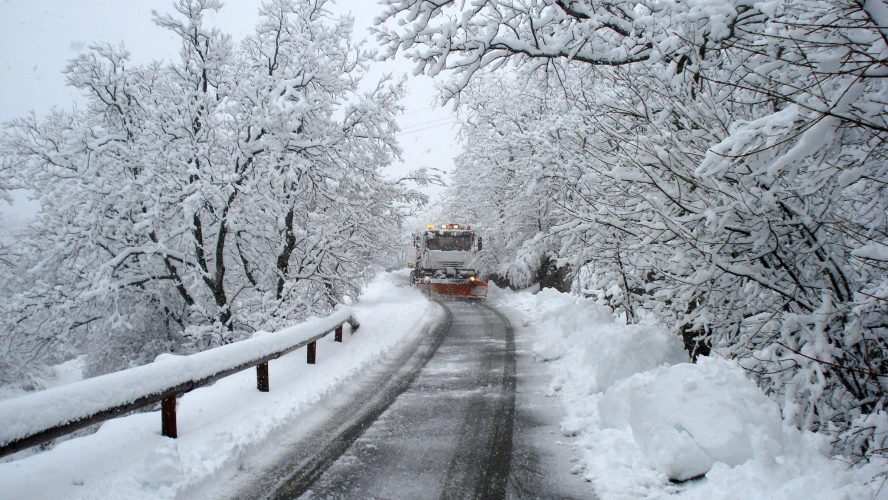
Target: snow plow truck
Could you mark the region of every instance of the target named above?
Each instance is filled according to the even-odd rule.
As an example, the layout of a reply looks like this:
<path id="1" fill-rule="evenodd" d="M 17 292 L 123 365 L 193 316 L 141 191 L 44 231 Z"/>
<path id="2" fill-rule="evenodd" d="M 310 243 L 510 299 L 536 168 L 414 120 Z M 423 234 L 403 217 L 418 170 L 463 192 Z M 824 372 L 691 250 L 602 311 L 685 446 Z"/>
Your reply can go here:
<path id="1" fill-rule="evenodd" d="M 414 261 L 407 264 L 413 268 L 411 279 L 413 283 L 428 295 L 439 298 L 464 298 L 483 299 L 487 297 L 488 281 L 475 266 L 475 254 L 482 249 L 482 238 L 473 231 L 470 225 L 451 224 L 428 225 L 426 230 L 415 234 L 413 238 L 413 246 L 415 250 Z"/>

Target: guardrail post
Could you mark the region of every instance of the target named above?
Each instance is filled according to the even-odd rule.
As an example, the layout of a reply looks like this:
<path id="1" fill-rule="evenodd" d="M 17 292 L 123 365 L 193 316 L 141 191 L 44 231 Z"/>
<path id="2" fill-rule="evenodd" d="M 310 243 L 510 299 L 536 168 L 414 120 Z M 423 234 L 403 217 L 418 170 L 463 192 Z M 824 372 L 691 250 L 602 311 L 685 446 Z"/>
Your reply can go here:
<path id="1" fill-rule="evenodd" d="M 257 389 L 261 392 L 269 392 L 269 379 L 268 362 L 262 363 L 256 366 L 257 376 Z"/>
<path id="2" fill-rule="evenodd" d="M 161 408 L 162 420 L 162 435 L 166 437 L 177 438 L 177 432 L 176 413 L 177 401 L 176 394 L 162 400 Z"/>
<path id="3" fill-rule="evenodd" d="M 307 345 L 307 364 L 315 364 L 316 360 L 316 342 L 312 342 Z"/>
<path id="4" fill-rule="evenodd" d="M 343 340 L 343 325 L 340 324 L 336 329 L 335 332 L 334 340 L 337 342 L 342 342 Z"/>

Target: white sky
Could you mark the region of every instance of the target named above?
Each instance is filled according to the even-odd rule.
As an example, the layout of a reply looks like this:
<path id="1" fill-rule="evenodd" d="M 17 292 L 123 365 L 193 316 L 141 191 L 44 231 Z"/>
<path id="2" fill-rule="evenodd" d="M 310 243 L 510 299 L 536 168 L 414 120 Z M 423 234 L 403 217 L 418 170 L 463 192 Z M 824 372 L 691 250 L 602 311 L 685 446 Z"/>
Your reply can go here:
<path id="1" fill-rule="evenodd" d="M 174 0 L 0 0 L 0 123 L 33 111 L 40 116 L 55 106 L 66 108 L 81 100 L 78 91 L 66 87 L 63 72 L 68 60 L 86 50 L 86 46 L 94 42 L 124 43 L 131 54 L 132 63 L 141 64 L 157 59 L 169 61 L 177 57 L 178 45 L 171 33 L 151 23 L 151 10 L 173 13 Z M 423 166 L 451 171 L 454 157 L 460 150 L 456 138 L 455 117 L 450 107 L 440 108 L 434 105 L 436 94 L 433 80 L 424 76 L 412 77 L 413 64 L 408 61 L 400 60 L 375 65 L 364 83 L 374 82 L 387 71 L 395 76 L 408 75 L 409 96 L 403 101 L 406 111 L 399 121 L 402 131 L 399 136 L 404 153 L 404 163 L 393 167 L 388 174 L 392 176 Z M 239 40 L 252 32 L 258 18 L 257 13 L 261 0 L 229 0 L 211 22 Z M 337 14 L 351 14 L 355 20 L 355 37 L 375 47 L 375 41 L 367 29 L 382 9 L 374 0 L 336 0 L 330 9 Z M 12 208 L 0 207 L 6 223 L 13 223 L 33 209 L 22 194 Z M 440 187 L 425 190 L 434 197 L 441 193 Z"/>

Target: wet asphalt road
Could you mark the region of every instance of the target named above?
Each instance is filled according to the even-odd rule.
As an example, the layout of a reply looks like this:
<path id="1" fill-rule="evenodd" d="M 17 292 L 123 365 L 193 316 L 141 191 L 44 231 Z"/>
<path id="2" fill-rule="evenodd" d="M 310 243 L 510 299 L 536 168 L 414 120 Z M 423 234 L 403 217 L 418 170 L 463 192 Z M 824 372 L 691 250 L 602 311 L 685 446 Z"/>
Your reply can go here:
<path id="1" fill-rule="evenodd" d="M 445 301 L 438 321 L 384 369 L 340 400 L 331 402 L 318 430 L 289 448 L 284 457 L 262 474 L 259 481 L 246 482 L 236 498 L 323 499 L 591 498 L 591 491 L 577 476 L 569 475 L 569 451 L 555 446 L 558 415 L 551 412 L 551 405 L 527 376 L 544 379 L 539 367 L 516 349 L 515 332 L 506 317 L 482 303 Z"/>

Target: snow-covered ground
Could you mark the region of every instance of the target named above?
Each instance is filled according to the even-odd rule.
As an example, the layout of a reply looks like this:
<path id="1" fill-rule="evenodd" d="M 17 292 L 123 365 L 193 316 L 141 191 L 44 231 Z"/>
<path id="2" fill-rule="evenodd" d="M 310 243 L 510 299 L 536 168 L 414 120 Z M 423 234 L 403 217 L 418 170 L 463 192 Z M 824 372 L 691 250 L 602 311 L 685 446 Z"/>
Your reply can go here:
<path id="1" fill-rule="evenodd" d="M 849 499 L 888 498 L 888 484 L 883 488 L 885 463 L 873 463 L 863 468 L 852 468 L 840 459 L 827 457 L 829 447 L 824 437 L 785 426 L 778 407 L 733 362 L 711 356 L 691 365 L 678 339 L 653 325 L 624 325 L 615 320 L 610 311 L 592 301 L 547 289 L 537 293 L 504 291 L 491 287 L 491 302 L 518 318 L 518 335 L 535 335 L 534 350 L 537 361 L 547 363 L 552 379 L 549 395 L 563 405 L 567 414 L 562 426 L 563 441 L 577 447 L 583 457 L 574 471 L 593 483 L 595 491 L 602 499 L 679 496 L 685 498 Z"/>
<path id="2" fill-rule="evenodd" d="M 140 413 L 108 421 L 94 434 L 62 442 L 49 451 L 0 464 L 0 498 L 171 498 L 237 465 L 240 458 L 274 439 L 283 428 L 296 425 L 300 416 L 382 359 L 392 356 L 416 333 L 427 315 L 428 301 L 414 289 L 398 285 L 406 281 L 400 273 L 384 273 L 369 285 L 353 309 L 361 325 L 360 330 L 340 344 L 334 343 L 332 335 L 318 342 L 316 365 L 306 365 L 305 350 L 301 349 L 270 363 L 270 393 L 261 393 L 256 390 L 255 370 L 247 370 L 182 396 L 178 406 L 178 440 L 161 437 L 159 412 Z M 73 378 L 65 370 L 62 377 Z"/>
<path id="3" fill-rule="evenodd" d="M 549 395 L 563 406 L 566 416 L 556 439 L 579 450 L 579 463 L 563 464 L 592 483 L 590 490 L 603 499 L 678 496 L 686 498 L 849 498 L 888 498 L 888 488 L 882 488 L 884 462 L 856 469 L 824 453 L 830 448 L 821 436 L 801 432 L 783 424 L 777 405 L 766 397 L 735 363 L 712 357 L 691 365 L 678 340 L 655 325 L 623 325 L 595 302 L 546 289 L 537 293 L 504 291 L 491 287 L 490 302 L 512 317 L 517 336 L 532 338 L 536 361 L 545 364 L 551 376 Z M 400 272 L 380 275 L 365 291 L 354 310 L 362 325 L 357 334 L 336 345 L 329 336 L 318 344 L 318 365 L 307 365 L 301 349 L 270 364 L 271 393 L 255 391 L 255 374 L 251 369 L 180 397 L 177 441 L 161 437 L 159 412 L 142 413 L 108 421 L 94 434 L 65 441 L 48 451 L 0 464 L 0 482 L 3 498 L 172 498 L 190 493 L 236 467 L 247 454 L 256 452 L 326 398 L 389 356 L 420 331 L 430 303 L 412 288 L 399 286 L 404 279 Z M 56 385 L 75 380 L 80 360 L 60 367 L 57 379 L 45 384 Z"/>

